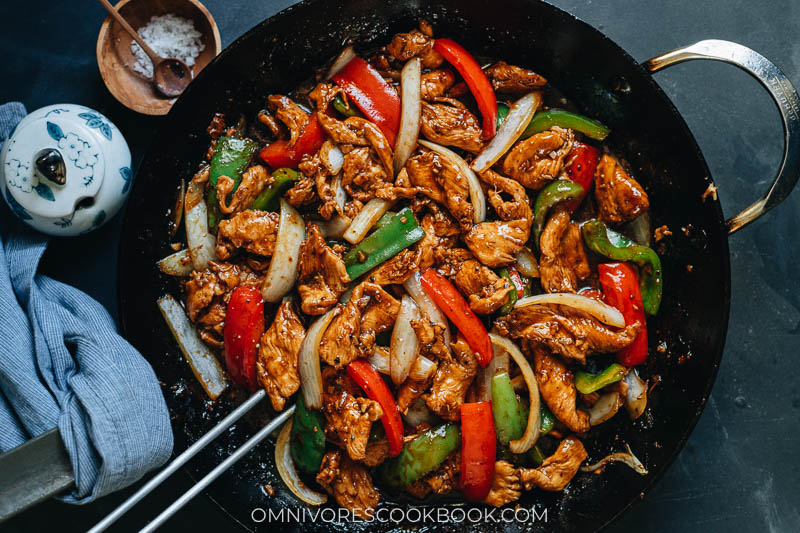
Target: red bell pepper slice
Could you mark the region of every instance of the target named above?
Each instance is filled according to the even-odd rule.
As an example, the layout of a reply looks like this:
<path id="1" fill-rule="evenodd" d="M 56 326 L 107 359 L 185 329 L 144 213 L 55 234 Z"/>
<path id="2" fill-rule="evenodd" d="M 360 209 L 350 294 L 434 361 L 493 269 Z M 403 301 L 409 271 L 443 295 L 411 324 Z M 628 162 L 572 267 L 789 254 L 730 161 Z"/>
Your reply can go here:
<path id="1" fill-rule="evenodd" d="M 513 265 L 508 265 L 506 269 L 517 293 L 520 298 L 526 288 L 521 276 L 518 271 Z"/>
<path id="2" fill-rule="evenodd" d="M 471 54 L 459 44 L 447 38 L 435 39 L 433 48 L 455 67 L 466 83 L 476 101 L 483 120 L 482 137 L 485 140 L 493 138 L 496 134 L 497 122 L 497 99 L 491 83 L 483 70 Z"/>
<path id="3" fill-rule="evenodd" d="M 384 414 L 381 419 L 389 445 L 389 456 L 394 457 L 401 453 L 403 446 L 404 429 L 400 413 L 396 402 L 388 386 L 375 369 L 369 362 L 363 359 L 358 359 L 349 363 L 346 369 L 348 374 L 364 391 L 369 398 L 377 402 L 381 407 Z"/>
<path id="4" fill-rule="evenodd" d="M 304 155 L 315 152 L 320 149 L 325 139 L 325 134 L 318 121 L 315 115 L 312 114 L 309 119 L 306 125 L 293 146 L 286 140 L 280 140 L 272 143 L 261 150 L 259 156 L 263 160 L 273 169 L 282 168 L 296 168 Z"/>
<path id="5" fill-rule="evenodd" d="M 395 138 L 400 125 L 401 107 L 400 97 L 395 89 L 387 83 L 374 67 L 360 57 L 353 57 L 333 78 L 334 82 L 343 89 L 349 98 L 361 111 L 367 118 L 378 126 L 385 136 L 390 145 L 394 146 Z"/>
<path id="6" fill-rule="evenodd" d="M 598 265 L 599 280 L 603 290 L 606 302 L 619 310 L 622 314 L 627 325 L 639 320 L 641 327 L 640 332 L 631 344 L 617 353 L 617 361 L 628 368 L 641 364 L 646 360 L 648 352 L 648 341 L 644 308 L 638 280 L 634 270 L 628 263 L 606 263 Z"/>
<path id="7" fill-rule="evenodd" d="M 224 350 L 226 366 L 229 374 L 235 383 L 253 392 L 257 389 L 256 364 L 259 343 L 265 329 L 264 304 L 260 289 L 254 286 L 238 286 L 233 291 L 227 307 L 224 331 Z"/>
<path id="8" fill-rule="evenodd" d="M 574 155 L 565 170 L 566 176 L 572 181 L 582 186 L 584 191 L 582 199 L 565 203 L 566 208 L 571 212 L 577 208 L 592 186 L 595 172 L 600 155 L 599 150 L 592 146 L 576 141 L 573 146 L 572 151 Z"/>
<path id="9" fill-rule="evenodd" d="M 491 487 L 495 470 L 496 448 L 496 438 L 491 401 L 470 403 L 463 403 L 460 408 L 461 428 L 461 466 L 460 477 L 461 489 L 466 498 L 471 501 L 481 501 L 485 499 Z"/>
<path id="10" fill-rule="evenodd" d="M 421 277 L 421 286 L 437 305 L 457 327 L 470 347 L 474 351 L 480 367 L 485 367 L 491 360 L 493 356 L 492 344 L 485 326 L 470 308 L 468 303 L 455 287 L 447 279 L 432 268 L 428 268 Z"/>

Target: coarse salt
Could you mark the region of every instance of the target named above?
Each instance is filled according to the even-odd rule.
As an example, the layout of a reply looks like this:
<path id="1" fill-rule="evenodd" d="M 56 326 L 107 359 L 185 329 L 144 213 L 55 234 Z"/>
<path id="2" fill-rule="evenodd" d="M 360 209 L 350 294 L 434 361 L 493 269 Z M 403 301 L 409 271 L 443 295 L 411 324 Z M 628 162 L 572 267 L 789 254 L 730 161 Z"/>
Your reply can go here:
<path id="1" fill-rule="evenodd" d="M 192 21 L 173 14 L 166 14 L 152 17 L 149 22 L 138 30 L 140 37 L 159 55 L 164 58 L 176 58 L 181 60 L 189 67 L 194 65 L 196 59 L 205 47 L 202 41 L 202 35 L 195 27 Z M 142 48 L 135 41 L 131 41 L 131 51 L 135 58 L 135 62 L 132 67 L 134 71 L 150 79 L 153 77 L 153 64 Z"/>

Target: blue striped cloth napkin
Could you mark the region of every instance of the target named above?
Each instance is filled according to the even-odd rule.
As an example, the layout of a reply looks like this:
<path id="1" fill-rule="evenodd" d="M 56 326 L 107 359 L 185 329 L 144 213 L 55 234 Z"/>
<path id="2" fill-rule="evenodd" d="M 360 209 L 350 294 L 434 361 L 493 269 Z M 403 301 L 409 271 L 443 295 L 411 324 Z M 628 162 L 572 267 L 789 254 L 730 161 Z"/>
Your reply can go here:
<path id="1" fill-rule="evenodd" d="M 99 303 L 81 291 L 35 272 L 48 243 L 48 237 L 33 231 L 14 217 L 4 202 L 0 201 L 0 452 L 5 452 L 57 426 L 70 458 L 75 476 L 75 489 L 63 498 L 68 502 L 85 503 L 135 482 L 148 471 L 165 463 L 172 453 L 173 439 L 167 408 L 154 372 L 141 355 L 118 333 L 111 317 Z M 0 139 L 4 140 L 27 112 L 21 103 L 0 105 Z"/>

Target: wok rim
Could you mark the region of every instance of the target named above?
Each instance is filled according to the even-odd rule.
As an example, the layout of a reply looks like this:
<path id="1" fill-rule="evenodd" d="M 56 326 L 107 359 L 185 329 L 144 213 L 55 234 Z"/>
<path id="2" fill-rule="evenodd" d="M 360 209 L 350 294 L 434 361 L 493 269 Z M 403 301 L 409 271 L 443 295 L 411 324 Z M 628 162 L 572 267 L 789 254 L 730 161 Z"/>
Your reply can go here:
<path id="1" fill-rule="evenodd" d="M 688 421 L 677 443 L 645 483 L 640 494 L 632 497 L 607 520 L 598 526 L 595 531 L 604 530 L 627 512 L 649 492 L 662 478 L 673 464 L 696 427 L 710 397 L 722 360 L 730 320 L 731 280 L 730 254 L 727 230 L 720 202 L 714 202 L 715 216 L 723 237 L 720 244 L 724 252 L 719 259 L 724 275 L 721 280 L 724 297 L 722 304 L 721 327 L 712 358 L 711 371 L 703 394 L 696 410 Z M 216 65 L 229 56 L 238 53 L 243 43 L 253 35 L 263 33 L 266 26 L 292 16 L 298 11 L 317 4 L 322 4 L 326 0 L 303 0 L 280 11 L 256 24 L 229 44 L 206 66 L 178 99 L 163 120 L 154 131 L 144 155 L 137 166 L 131 196 L 136 192 L 136 178 L 148 160 L 153 159 L 158 150 L 155 141 L 161 132 L 189 99 L 184 96 L 200 89 L 207 78 L 213 79 Z M 710 184 L 715 183 L 705 158 L 695 138 L 683 116 L 649 71 L 614 40 L 596 27 L 573 14 L 544 0 L 524 0 L 532 10 L 549 9 L 563 17 L 567 17 L 589 32 L 609 44 L 616 54 L 640 73 L 654 91 L 661 105 L 677 120 L 684 138 L 688 141 Z M 124 267 L 121 260 L 125 248 L 133 244 L 120 238 L 117 254 L 117 303 L 122 333 L 126 338 L 130 330 L 128 323 L 136 318 L 125 313 L 125 292 L 121 275 Z M 247 531 L 255 531 L 244 523 L 206 490 L 202 493 L 234 522 Z M 135 214 L 126 209 L 121 234 L 127 234 L 129 225 L 136 226 Z M 180 469 L 195 483 L 200 480 L 186 465 Z M 425 526 L 434 530 L 447 524 Z"/>

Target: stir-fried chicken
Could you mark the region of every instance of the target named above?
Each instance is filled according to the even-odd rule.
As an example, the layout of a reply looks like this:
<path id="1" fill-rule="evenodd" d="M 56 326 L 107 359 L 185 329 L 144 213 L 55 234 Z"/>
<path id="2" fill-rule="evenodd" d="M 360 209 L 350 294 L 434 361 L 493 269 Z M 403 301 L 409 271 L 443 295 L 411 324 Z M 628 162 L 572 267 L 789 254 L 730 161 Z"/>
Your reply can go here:
<path id="1" fill-rule="evenodd" d="M 458 488 L 459 484 L 460 464 L 461 462 L 460 451 L 455 451 L 448 456 L 434 471 L 424 476 L 406 488 L 407 492 L 416 498 L 423 499 L 432 493 L 440 495 L 447 494 Z"/>
<path id="2" fill-rule="evenodd" d="M 318 200 L 315 185 L 315 180 L 302 174 L 300 178 L 283 196 L 289 204 L 296 208 L 298 208 L 312 204 Z"/>
<path id="3" fill-rule="evenodd" d="M 638 182 L 627 174 L 620 164 L 609 155 L 603 155 L 595 171 L 595 193 L 601 220 L 612 223 L 619 223 L 632 220 L 649 209 L 649 200 L 647 194 Z"/>
<path id="4" fill-rule="evenodd" d="M 504 93 L 517 94 L 522 94 L 541 87 L 547 83 L 546 79 L 533 71 L 509 64 L 504 61 L 499 61 L 485 70 L 486 74 L 490 80 L 495 91 Z"/>
<path id="5" fill-rule="evenodd" d="M 513 287 L 506 279 L 497 275 L 489 268 L 474 260 L 464 261 L 455 275 L 454 282 L 463 294 L 467 295 L 470 307 L 477 314 L 490 314 L 494 312 L 507 302 L 509 293 Z"/>
<path id="6" fill-rule="evenodd" d="M 319 473 L 316 478 L 317 482 L 334 498 L 339 505 L 351 511 L 360 518 L 366 520 L 371 519 L 374 513 L 374 508 L 378 505 L 380 497 L 374 486 L 369 472 L 366 467 L 353 461 L 338 451 L 328 451 L 323 458 Z"/>
<path id="7" fill-rule="evenodd" d="M 419 355 L 433 361 L 436 366 L 427 379 L 420 380 L 409 378 L 399 387 L 397 395 L 398 407 L 402 413 L 407 412 L 408 408 L 431 386 L 438 367 L 438 361 L 442 358 L 450 358 L 450 352 L 444 342 L 443 331 L 448 325 L 432 322 L 428 316 L 424 314 L 420 319 L 411 321 L 412 327 L 419 340 L 420 346 Z"/>
<path id="8" fill-rule="evenodd" d="M 554 127 L 549 130 L 541 132 L 515 144 L 503 161 L 503 172 L 527 188 L 540 189 L 549 182 L 557 178 L 563 167 L 565 158 L 571 150 L 574 142 L 574 135 L 572 131 Z"/>
<path id="9" fill-rule="evenodd" d="M 466 261 L 473 260 L 474 256 L 469 250 L 462 248 L 440 248 L 435 250 L 434 256 L 436 268 L 444 275 L 451 278 L 455 277 L 458 272 Z"/>
<path id="10" fill-rule="evenodd" d="M 332 434 L 333 440 L 342 444 L 352 460 L 365 460 L 367 444 L 372 423 L 378 420 L 383 416 L 383 412 L 379 404 L 371 399 L 355 396 L 357 387 L 345 373 L 337 371 L 331 367 L 325 367 L 322 374 L 323 384 L 322 412 L 327 420 L 325 431 Z"/>
<path id="11" fill-rule="evenodd" d="M 244 171 L 240 184 L 236 189 L 230 202 L 227 201 L 229 194 L 233 191 L 235 184 L 234 180 L 227 176 L 219 176 L 216 188 L 219 201 L 219 208 L 222 213 L 229 214 L 241 211 L 250 206 L 259 194 L 269 185 L 274 181 L 266 168 L 260 165 L 255 165 Z"/>
<path id="12" fill-rule="evenodd" d="M 447 420 L 455 420 L 459 419 L 460 406 L 464 403 L 467 391 L 477 373 L 477 361 L 472 351 L 467 344 L 463 337 L 459 336 L 457 340 L 451 344 L 452 354 L 448 353 L 441 357 L 430 391 L 425 398 L 426 404 L 431 411 Z"/>
<path id="13" fill-rule="evenodd" d="M 246 266 L 210 261 L 208 270 L 192 272 L 185 286 L 186 294 L 186 307 L 189 318 L 198 325 L 199 335 L 203 341 L 218 348 L 222 347 L 224 322 L 227 310 L 227 302 L 233 289 L 239 285 L 259 285 L 262 280 Z"/>
<path id="14" fill-rule="evenodd" d="M 407 249 L 402 251 L 397 255 L 376 268 L 370 274 L 368 278 L 369 282 L 379 285 L 403 284 L 418 268 L 419 257 L 422 251 L 418 250 Z"/>
<path id="15" fill-rule="evenodd" d="M 562 440 L 554 454 L 546 458 L 541 466 L 533 469 L 519 468 L 519 477 L 526 490 L 530 490 L 534 487 L 554 492 L 563 490 L 577 472 L 582 462 L 586 459 L 588 455 L 581 441 L 573 436 Z"/>
<path id="16" fill-rule="evenodd" d="M 558 210 L 550 217 L 540 238 L 541 255 L 539 265 L 539 269 L 542 287 L 547 292 L 576 292 L 578 288 L 578 281 L 586 279 L 591 273 L 584 247 L 580 229 L 576 223 L 570 221 L 570 213 L 565 210 Z"/>
<path id="17" fill-rule="evenodd" d="M 350 279 L 348 275 L 342 258 L 331 248 L 326 243 L 317 224 L 308 224 L 307 229 L 307 238 L 301 249 L 299 264 L 299 271 L 297 284 L 303 313 L 311 315 L 319 315 L 323 314 L 337 303 L 339 298 L 347 289 Z"/>
<path id="18" fill-rule="evenodd" d="M 419 150 L 407 161 L 405 167 L 409 179 L 412 185 L 418 188 L 420 192 L 435 202 L 444 204 L 445 200 L 444 191 L 440 185 L 438 177 L 442 170 L 442 166 L 439 155 L 434 152 L 426 150 Z"/>
<path id="19" fill-rule="evenodd" d="M 222 260 L 228 259 L 239 249 L 247 252 L 265 257 L 271 256 L 274 250 L 280 217 L 279 213 L 253 210 L 245 210 L 227 219 L 220 221 L 218 229 L 216 251 L 217 257 Z"/>
<path id="20" fill-rule="evenodd" d="M 288 97 L 276 94 L 268 97 L 267 102 L 267 107 L 275 116 L 279 120 L 288 128 L 290 134 L 289 145 L 293 146 L 305 127 L 309 119 L 308 114 L 304 111 Z"/>
<path id="21" fill-rule="evenodd" d="M 445 159 L 439 158 L 442 165 L 442 171 L 434 176 L 444 192 L 444 205 L 455 220 L 456 220 L 463 231 L 469 231 L 472 227 L 473 223 L 474 209 L 470 199 L 468 180 L 452 163 Z"/>
<path id="22" fill-rule="evenodd" d="M 437 69 L 426 73 L 421 76 L 421 99 L 430 101 L 446 96 L 447 92 L 454 84 L 456 79 L 454 73 L 448 69 Z"/>
<path id="23" fill-rule="evenodd" d="M 559 359 L 547 350 L 542 348 L 534 348 L 534 368 L 537 381 L 542 398 L 550 409 L 552 413 L 572 431 L 579 433 L 583 433 L 589 430 L 589 414 L 584 411 L 578 410 L 576 405 L 577 391 L 574 384 L 574 376 Z"/>
<path id="24" fill-rule="evenodd" d="M 363 464 L 370 467 L 374 467 L 383 463 L 389 456 L 389 444 L 387 439 L 382 439 L 380 440 L 368 442 L 365 453 L 365 458 L 360 461 Z"/>
<path id="25" fill-rule="evenodd" d="M 464 237 L 464 241 L 476 257 L 484 264 L 491 267 L 506 265 L 514 261 L 528 240 L 532 223 L 532 211 L 524 187 L 515 181 L 489 170 L 480 175 L 488 188 L 488 199 L 500 220 L 476 224 Z M 511 196 L 505 201 L 503 195 Z"/>
<path id="26" fill-rule="evenodd" d="M 332 83 L 320 82 L 315 87 L 308 95 L 309 99 L 314 103 L 317 111 L 324 115 L 328 110 L 331 104 L 337 95 L 341 97 L 346 102 L 348 102 L 346 94 L 342 88 Z"/>
<path id="27" fill-rule="evenodd" d="M 481 125 L 477 117 L 462 105 L 455 106 L 438 103 L 434 104 L 423 102 L 422 107 L 420 131 L 427 139 L 438 144 L 459 148 L 470 152 L 477 153 L 484 147 L 481 138 Z"/>
<path id="28" fill-rule="evenodd" d="M 258 381 L 265 388 L 275 410 L 282 410 L 287 399 L 298 390 L 300 383 L 297 365 L 299 352 L 305 336 L 305 330 L 298 317 L 293 310 L 291 302 L 284 302 L 279 306 L 274 321 L 261 338 L 258 360 L 256 364 Z"/>
<path id="29" fill-rule="evenodd" d="M 323 163 L 319 153 L 312 156 L 305 156 L 298 166 L 298 169 L 304 177 L 314 181 L 317 196 L 322 205 L 318 209 L 319 215 L 327 221 L 337 212 L 342 213 L 342 209 L 339 205 L 336 198 L 334 187 L 334 178 L 330 173 L 328 169 Z M 332 145 L 331 141 L 326 141 L 327 145 Z"/>
<path id="30" fill-rule="evenodd" d="M 319 352 L 321 360 L 340 369 L 359 357 L 367 357 L 372 354 L 375 348 L 375 336 L 392 328 L 401 304 L 378 285 L 366 281 L 355 287 L 349 301 L 339 309 L 338 313 L 331 322 L 320 343 Z"/>
<path id="31" fill-rule="evenodd" d="M 494 475 L 489 493 L 482 502 L 496 507 L 499 507 L 519 499 L 521 495 L 521 487 L 518 470 L 512 464 L 506 461 L 496 461 Z"/>
<path id="32" fill-rule="evenodd" d="M 415 29 L 407 33 L 400 33 L 395 35 L 390 43 L 386 46 L 386 50 L 396 59 L 404 62 L 414 57 L 420 57 L 423 67 L 428 68 L 435 68 L 441 65 L 443 61 L 442 55 L 432 49 L 434 42 L 432 38 L 421 31 Z"/>
<path id="33" fill-rule="evenodd" d="M 600 322 L 592 316 L 580 310 L 566 306 L 530 305 L 520 308 L 516 308 L 509 314 L 498 319 L 495 325 L 500 333 L 522 341 L 524 345 L 544 345 L 557 354 L 584 363 L 587 355 L 593 353 L 611 353 L 616 352 L 632 343 L 641 328 L 641 324 L 637 321 L 621 329 L 614 329 Z"/>

